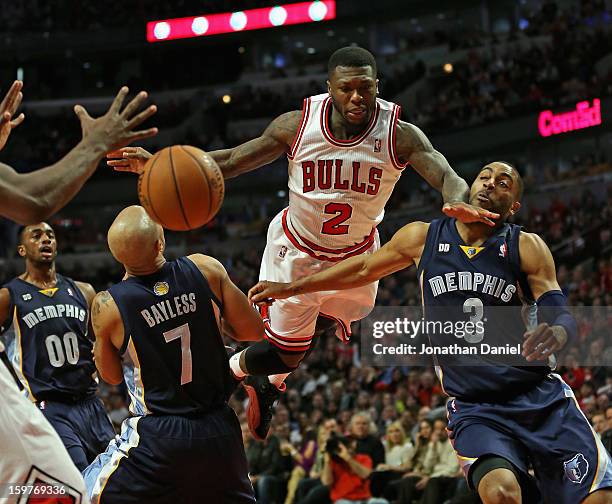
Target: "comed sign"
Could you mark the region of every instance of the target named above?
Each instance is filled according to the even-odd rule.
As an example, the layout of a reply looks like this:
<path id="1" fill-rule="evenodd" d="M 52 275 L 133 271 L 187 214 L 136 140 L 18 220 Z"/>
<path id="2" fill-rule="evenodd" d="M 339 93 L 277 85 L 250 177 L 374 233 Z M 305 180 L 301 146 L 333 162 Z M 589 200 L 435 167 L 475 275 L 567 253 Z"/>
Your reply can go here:
<path id="1" fill-rule="evenodd" d="M 602 124 L 600 99 L 595 98 L 591 106 L 588 101 L 577 102 L 575 110 L 556 114 L 551 110 L 545 110 L 540 112 L 538 120 L 538 129 L 541 136 L 545 137 L 596 126 Z"/>

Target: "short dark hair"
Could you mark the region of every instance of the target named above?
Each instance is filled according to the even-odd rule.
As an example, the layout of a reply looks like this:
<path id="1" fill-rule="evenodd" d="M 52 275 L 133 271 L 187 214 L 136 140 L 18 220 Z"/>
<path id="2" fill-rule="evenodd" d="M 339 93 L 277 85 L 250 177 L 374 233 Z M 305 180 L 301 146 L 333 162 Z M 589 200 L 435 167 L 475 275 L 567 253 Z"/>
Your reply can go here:
<path id="1" fill-rule="evenodd" d="M 22 225 L 18 227 L 17 231 L 18 245 L 22 245 L 24 242 L 24 235 L 26 230 L 34 224 L 30 224 L 26 225 Z M 53 228 L 49 223 L 49 228 L 50 226 L 53 231 Z"/>
<path id="2" fill-rule="evenodd" d="M 373 54 L 367 50 L 363 48 L 355 46 L 348 46 L 336 50 L 330 57 L 328 61 L 328 76 L 331 76 L 332 74 L 338 66 L 351 67 L 362 67 L 371 66 L 375 77 L 377 74 L 377 67 L 375 58 Z"/>
<path id="3" fill-rule="evenodd" d="M 20 225 L 17 231 L 18 242 L 18 246 L 19 245 L 23 244 L 24 233 L 28 225 Z"/>

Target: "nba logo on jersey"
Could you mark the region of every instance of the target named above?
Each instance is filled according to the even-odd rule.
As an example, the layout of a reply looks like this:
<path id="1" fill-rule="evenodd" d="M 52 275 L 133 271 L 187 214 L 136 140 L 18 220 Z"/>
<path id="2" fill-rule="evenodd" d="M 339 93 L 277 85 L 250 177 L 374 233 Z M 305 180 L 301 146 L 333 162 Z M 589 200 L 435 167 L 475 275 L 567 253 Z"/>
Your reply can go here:
<path id="1" fill-rule="evenodd" d="M 169 291 L 169 284 L 166 282 L 156 282 L 153 288 L 154 293 L 158 296 L 162 296 L 168 293 Z"/>
<path id="2" fill-rule="evenodd" d="M 500 246 L 499 251 L 499 257 L 503 257 L 505 258 L 507 254 L 507 245 L 505 242 Z"/>
<path id="3" fill-rule="evenodd" d="M 68 294 L 72 297 L 74 297 L 74 296 L 73 292 L 71 288 L 68 288 L 67 290 Z"/>
<path id="4" fill-rule="evenodd" d="M 382 143 L 380 139 L 376 138 L 378 139 L 374 139 L 374 152 L 381 152 L 381 147 Z"/>
<path id="5" fill-rule="evenodd" d="M 568 477 L 568 479 L 574 483 L 578 484 L 582 483 L 588 472 L 589 466 L 588 462 L 582 453 L 577 453 L 574 457 L 567 461 L 563 463 L 566 476 Z"/>
<path id="6" fill-rule="evenodd" d="M 280 249 L 278 255 L 281 259 L 284 258 L 288 250 L 286 246 L 282 245 Z"/>

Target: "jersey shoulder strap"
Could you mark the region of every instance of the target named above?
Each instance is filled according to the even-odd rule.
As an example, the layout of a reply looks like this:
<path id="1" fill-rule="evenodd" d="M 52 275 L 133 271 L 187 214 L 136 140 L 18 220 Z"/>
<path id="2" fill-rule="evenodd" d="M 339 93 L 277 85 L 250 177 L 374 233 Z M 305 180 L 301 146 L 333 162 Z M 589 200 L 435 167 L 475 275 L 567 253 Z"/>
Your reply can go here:
<path id="1" fill-rule="evenodd" d="M 176 260 L 184 265 L 193 272 L 194 278 L 201 279 L 201 285 L 204 291 L 212 300 L 216 304 L 222 316 L 223 314 L 223 304 L 214 293 L 211 288 L 207 278 L 192 260 L 185 256 L 184 256 Z"/>
<path id="2" fill-rule="evenodd" d="M 527 275 L 522 271 L 520 257 L 520 250 L 519 246 L 520 242 L 520 235 L 522 231 L 522 226 L 514 224 L 507 224 L 508 228 L 506 243 L 508 243 L 508 258 L 513 272 L 518 282 L 525 301 L 530 302 L 534 302 L 535 300 L 527 279 Z"/>
<path id="3" fill-rule="evenodd" d="M 438 243 L 440 243 L 440 237 L 442 230 L 449 220 L 451 219 L 447 217 L 442 217 L 444 218 L 435 219 L 430 222 L 422 255 L 419 262 L 418 275 L 420 278 L 421 273 L 427 266 L 434 254 Z"/>

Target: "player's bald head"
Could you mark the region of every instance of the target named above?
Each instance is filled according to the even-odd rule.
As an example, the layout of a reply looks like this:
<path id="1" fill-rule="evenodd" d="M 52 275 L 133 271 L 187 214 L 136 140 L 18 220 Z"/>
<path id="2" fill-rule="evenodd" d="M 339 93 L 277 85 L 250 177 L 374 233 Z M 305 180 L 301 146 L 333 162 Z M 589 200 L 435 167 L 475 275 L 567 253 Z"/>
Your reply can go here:
<path id="1" fill-rule="evenodd" d="M 163 248 L 164 242 L 164 235 L 162 227 L 150 218 L 143 207 L 135 205 L 126 208 L 119 213 L 109 229 L 107 237 L 109 247 L 113 256 L 129 270 L 142 270 L 153 264 Z"/>

